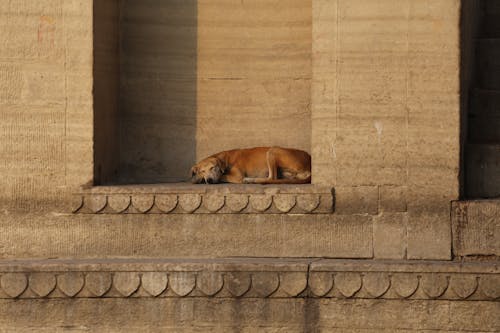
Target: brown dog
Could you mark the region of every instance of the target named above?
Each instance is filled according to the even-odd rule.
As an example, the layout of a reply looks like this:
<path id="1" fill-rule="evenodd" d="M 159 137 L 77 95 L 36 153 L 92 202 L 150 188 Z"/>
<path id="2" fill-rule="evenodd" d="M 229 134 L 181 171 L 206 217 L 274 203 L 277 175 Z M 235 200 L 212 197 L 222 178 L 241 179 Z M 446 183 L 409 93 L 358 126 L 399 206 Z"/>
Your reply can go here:
<path id="1" fill-rule="evenodd" d="M 194 183 L 207 183 L 209 184 L 222 182 L 231 183 L 281 184 L 297 184 L 310 183 L 311 177 L 311 158 L 309 154 L 300 150 L 276 147 L 257 147 L 255 148 L 230 150 L 221 152 L 213 155 L 201 161 L 192 167 L 191 172 L 191 181 Z"/>

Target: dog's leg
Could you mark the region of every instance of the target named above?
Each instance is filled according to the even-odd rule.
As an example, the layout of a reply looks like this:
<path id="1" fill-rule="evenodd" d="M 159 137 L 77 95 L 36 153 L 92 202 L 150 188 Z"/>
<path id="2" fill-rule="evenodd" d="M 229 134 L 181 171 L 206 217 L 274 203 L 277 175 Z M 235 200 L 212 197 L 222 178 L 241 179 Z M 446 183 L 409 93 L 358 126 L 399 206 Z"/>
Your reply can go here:
<path id="1" fill-rule="evenodd" d="M 258 178 L 245 178 L 243 179 L 243 183 L 250 184 L 306 184 L 310 183 L 311 179 L 310 176 L 309 178 L 303 179 L 280 179 Z"/>
<path id="2" fill-rule="evenodd" d="M 247 177 L 243 178 L 243 183 L 250 184 L 264 184 L 269 182 L 270 181 L 274 180 L 278 180 L 277 169 L 276 159 L 274 153 L 274 148 L 270 148 L 266 153 L 266 159 L 268 170 L 268 177 L 266 178 L 251 178 Z"/>
<path id="3" fill-rule="evenodd" d="M 268 169 L 268 179 L 276 179 L 278 178 L 277 171 L 277 167 L 276 158 L 272 147 L 267 151 L 266 156 L 267 163 Z"/>
<path id="4" fill-rule="evenodd" d="M 266 154 L 267 164 L 269 173 L 267 178 L 243 178 L 243 183 L 250 184 L 306 184 L 311 182 L 310 172 L 303 173 L 302 175 L 296 175 L 296 178 L 288 178 L 278 179 L 277 171 L 278 167 L 275 154 L 276 150 L 275 148 L 270 148 Z"/>
<path id="5" fill-rule="evenodd" d="M 244 178 L 242 174 L 240 173 L 228 173 L 230 174 L 226 174 L 222 175 L 220 181 L 224 183 L 230 183 L 239 184 L 244 183 Z"/>

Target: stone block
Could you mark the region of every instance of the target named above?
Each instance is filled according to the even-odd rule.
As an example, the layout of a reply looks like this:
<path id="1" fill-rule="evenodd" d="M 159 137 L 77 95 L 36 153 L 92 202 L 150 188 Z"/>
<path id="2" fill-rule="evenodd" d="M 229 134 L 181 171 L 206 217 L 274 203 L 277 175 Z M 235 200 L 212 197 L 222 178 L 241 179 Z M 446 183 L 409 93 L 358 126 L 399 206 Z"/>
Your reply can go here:
<path id="1" fill-rule="evenodd" d="M 37 105 L 51 105 L 55 104 L 62 105 L 65 101 L 65 94 L 60 92 L 65 92 L 65 74 L 60 68 L 54 69 L 43 71 L 25 71 L 23 74 L 23 90 L 21 96 L 25 103 Z M 89 77 L 87 81 L 91 81 Z"/>
<path id="2" fill-rule="evenodd" d="M 198 104 L 196 116 L 196 158 L 201 159 L 219 151 L 256 146 L 266 146 L 273 145 L 296 148 L 311 152 L 311 110 L 310 106 L 311 94 L 311 83 L 309 79 L 283 79 L 273 78 L 269 79 L 220 80 L 216 79 L 203 80 L 199 82 L 197 96 Z M 241 137 L 246 138 L 242 143 Z"/>
<path id="3" fill-rule="evenodd" d="M 188 298 L 218 297 L 223 298 L 294 298 L 298 296 L 309 298 L 374 299 L 450 300 L 493 301 L 500 296 L 497 267 L 493 264 L 444 262 L 422 262 L 367 260 L 359 260 L 248 258 L 190 259 L 171 259 L 98 259 L 76 260 L 31 260 L 3 261 L 0 265 L 0 299 L 20 298 L 25 299 L 49 298 L 57 300 L 67 298 L 159 298 L 163 297 Z"/>
<path id="4" fill-rule="evenodd" d="M 458 187 L 448 187 L 444 184 L 442 185 L 414 186 L 408 187 L 408 227 L 407 231 L 408 243 L 407 259 L 449 259 L 451 255 L 451 233 L 450 212 L 451 202 L 458 197 Z"/>
<path id="5" fill-rule="evenodd" d="M 335 187 L 335 213 L 340 215 L 357 214 L 365 214 L 376 215 L 378 212 L 378 199 L 379 195 L 377 186 L 355 186 L 353 187 Z"/>
<path id="6" fill-rule="evenodd" d="M 332 189 L 324 186 L 306 185 L 293 186 L 289 185 L 273 185 L 267 186 L 234 184 L 205 185 L 181 183 L 176 184 L 117 186 L 98 186 L 75 193 L 73 206 L 69 211 L 80 214 L 194 214 L 249 214 L 253 213 L 262 214 L 327 214 L 333 212 L 334 198 Z"/>
<path id="7" fill-rule="evenodd" d="M 336 332 L 383 332 L 395 330 L 418 332 L 424 330 L 462 332 L 493 332 L 498 330 L 500 323 L 496 318 L 497 300 L 500 295 L 498 270 L 495 264 L 478 263 L 385 261 L 377 260 L 343 260 L 238 258 L 192 260 L 176 258 L 170 259 L 16 260 L 0 262 L 0 328 L 23 332 L 28 321 L 30 330 L 44 331 L 65 330 L 69 326 L 84 326 L 89 330 L 120 330 L 124 325 L 140 332 L 156 330 L 220 332 L 237 330 L 252 332 L 257 327 L 272 331 L 303 332 L 317 329 Z"/>
<path id="8" fill-rule="evenodd" d="M 49 214 L 11 214 L 8 219 L 0 219 L 0 230 L 4 241 L 0 244 L 3 258 L 50 257 L 112 257 L 116 256 L 167 257 L 175 256 L 184 257 L 258 256 L 273 257 L 308 257 L 369 258 L 373 257 L 372 234 L 372 216 L 354 215 L 317 214 L 313 217 L 308 214 L 279 215 L 275 214 L 115 214 Z M 36 237 L 32 236 L 36 229 Z"/>
<path id="9" fill-rule="evenodd" d="M 395 186 L 385 185 L 380 187 L 380 197 L 379 208 L 381 212 L 407 212 L 407 201 L 406 197 L 407 189 L 405 186 Z"/>
<path id="10" fill-rule="evenodd" d="M 493 255 L 500 256 L 500 203 L 495 200 L 478 200 L 476 201 L 457 201 L 453 203 L 452 208 L 453 251 L 454 256 L 483 255 L 489 256 Z"/>
<path id="11" fill-rule="evenodd" d="M 407 238 L 408 236 L 407 255 L 407 259 L 423 259 L 446 260 L 451 258 L 451 238 L 450 215 L 449 211 L 443 211 L 440 213 L 437 212 L 433 213 L 417 212 L 409 211 L 408 217 Z"/>
<path id="12" fill-rule="evenodd" d="M 14 103 L 19 102 L 23 88 L 23 74 L 20 65 L 4 64 L 0 64 L 0 103 L 5 104 L 10 103 Z"/>
<path id="13" fill-rule="evenodd" d="M 382 213 L 374 218 L 373 230 L 374 234 L 373 238 L 374 254 L 374 258 L 379 259 L 404 259 L 406 255 L 407 237 L 407 222 L 408 216 L 404 213 Z"/>
<path id="14" fill-rule="evenodd" d="M 164 332 L 207 332 L 212 333 L 237 331 L 246 333 L 254 332 L 257 326 L 260 332 L 273 333 L 283 331 L 295 333 L 302 332 L 338 332 L 348 333 L 405 331 L 413 333 L 431 331 L 467 332 L 462 327 L 466 328 L 468 332 L 498 332 L 499 322 L 495 316 L 497 305 L 493 302 L 459 302 L 409 301 L 401 300 L 390 301 L 374 300 L 313 300 L 307 301 L 302 298 L 290 299 L 223 299 L 211 298 L 193 299 L 125 299 L 113 298 L 104 302 L 99 299 L 87 299 L 52 301 L 38 300 L 23 302 L 12 300 L 0 300 L 0 309 L 5 316 L 0 317 L 0 327 L 19 332 L 32 332 L 34 327 L 39 332 L 53 332 L 67 330 L 68 326 L 83 327 L 91 331 L 121 331 L 125 325 L 138 333 L 160 330 Z M 136 311 L 128 311 L 132 305 Z M 26 322 L 30 322 L 30 328 L 26 327 Z M 398 316 L 399 320 L 394 320 L 394 316 Z M 38 314 L 35 318 L 32 313 Z"/>

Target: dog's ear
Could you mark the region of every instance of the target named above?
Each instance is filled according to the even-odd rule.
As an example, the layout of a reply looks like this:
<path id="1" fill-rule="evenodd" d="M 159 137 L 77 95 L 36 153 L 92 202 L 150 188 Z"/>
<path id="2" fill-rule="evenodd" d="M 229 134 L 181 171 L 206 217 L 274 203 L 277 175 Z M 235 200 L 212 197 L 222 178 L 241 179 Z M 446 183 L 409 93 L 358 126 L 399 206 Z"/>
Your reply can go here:
<path id="1" fill-rule="evenodd" d="M 193 166 L 190 171 L 190 176 L 192 177 L 196 175 L 198 171 L 198 170 L 197 166 Z"/>
<path id="2" fill-rule="evenodd" d="M 197 175 L 198 169 L 196 166 L 193 166 L 190 171 L 190 179 L 192 183 L 197 183 L 198 181 Z"/>
<path id="3" fill-rule="evenodd" d="M 217 158 L 216 157 L 217 165 L 223 174 L 226 170 L 226 166 L 225 163 L 221 159 Z"/>

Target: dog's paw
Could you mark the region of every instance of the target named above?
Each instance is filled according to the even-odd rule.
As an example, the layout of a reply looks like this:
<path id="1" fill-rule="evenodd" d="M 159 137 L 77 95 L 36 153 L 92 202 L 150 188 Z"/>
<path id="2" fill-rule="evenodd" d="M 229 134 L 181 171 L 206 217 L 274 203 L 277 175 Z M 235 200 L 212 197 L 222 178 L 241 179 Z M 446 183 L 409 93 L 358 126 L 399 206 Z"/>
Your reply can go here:
<path id="1" fill-rule="evenodd" d="M 242 183 L 246 184 L 250 184 L 253 183 L 253 178 L 249 178 L 245 177 L 245 179 L 244 177 Z"/>

